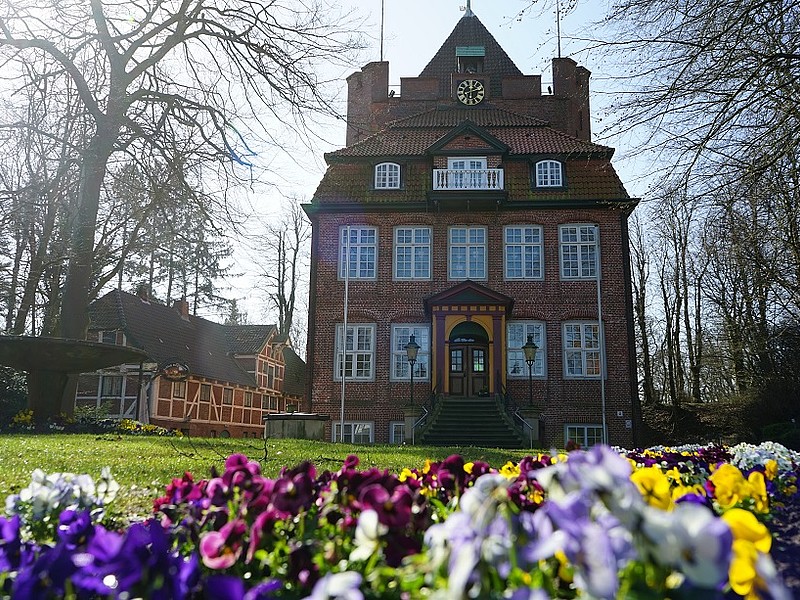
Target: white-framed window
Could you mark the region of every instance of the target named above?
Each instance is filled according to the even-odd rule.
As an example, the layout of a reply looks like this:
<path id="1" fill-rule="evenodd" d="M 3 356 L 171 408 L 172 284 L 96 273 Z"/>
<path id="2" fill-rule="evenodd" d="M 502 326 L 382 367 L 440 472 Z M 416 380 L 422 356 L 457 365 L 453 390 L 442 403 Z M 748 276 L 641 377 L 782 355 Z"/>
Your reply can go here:
<path id="1" fill-rule="evenodd" d="M 561 275 L 563 279 L 584 279 L 597 277 L 597 256 L 598 233 L 596 225 L 582 224 L 561 225 L 559 229 L 560 243 Z"/>
<path id="2" fill-rule="evenodd" d="M 399 445 L 405 443 L 405 423 L 402 421 L 393 421 L 389 423 L 389 440 L 391 444 Z"/>
<path id="3" fill-rule="evenodd" d="M 395 259 L 394 264 L 394 275 L 396 279 L 431 279 L 431 229 L 427 227 L 396 227 L 394 233 L 395 237 L 394 244 Z"/>
<path id="4" fill-rule="evenodd" d="M 187 386 L 186 385 L 186 381 L 172 381 L 172 394 L 173 398 L 185 399 Z"/>
<path id="5" fill-rule="evenodd" d="M 504 228 L 505 271 L 505 279 L 539 279 L 543 278 L 542 243 L 542 227 L 532 225 L 511 225 Z"/>
<path id="6" fill-rule="evenodd" d="M 351 443 L 369 444 L 374 442 L 374 426 L 372 422 L 344 422 L 344 442 Z M 341 422 L 334 422 L 332 429 L 332 441 L 336 442 L 341 440 Z"/>
<path id="7" fill-rule="evenodd" d="M 244 397 L 243 401 L 245 407 L 252 407 L 253 405 L 253 392 L 251 391 L 245 391 L 244 393 Z"/>
<path id="8" fill-rule="evenodd" d="M 478 280 L 486 280 L 486 227 L 463 227 L 450 227 L 449 234 L 449 278 L 453 280 L 473 279 Z"/>
<path id="9" fill-rule="evenodd" d="M 395 163 L 387 162 L 376 165 L 375 172 L 374 187 L 377 189 L 396 189 L 400 188 L 400 165 Z"/>
<path id="10" fill-rule="evenodd" d="M 106 397 L 119 397 L 122 393 L 122 389 L 123 377 L 115 375 L 103 375 L 101 385 L 101 396 Z"/>
<path id="11" fill-rule="evenodd" d="M 563 324 L 564 374 L 566 378 L 599 378 L 602 373 L 600 339 L 600 329 L 597 322 L 568 322 Z"/>
<path id="12" fill-rule="evenodd" d="M 347 249 L 349 246 L 349 279 L 375 279 L 376 275 L 377 245 L 377 227 L 350 226 L 340 228 L 339 269 L 339 277 L 344 280 L 348 263 L 347 256 Z M 350 234 L 348 246 L 348 230 Z"/>
<path id="13" fill-rule="evenodd" d="M 233 405 L 233 388 L 223 388 L 222 395 L 222 401 L 224 405 Z"/>
<path id="14" fill-rule="evenodd" d="M 375 324 L 348 324 L 346 339 L 344 346 L 344 375 L 349 380 L 358 380 L 369 381 L 374 380 L 375 350 Z M 338 324 L 336 330 L 335 359 L 334 379 L 341 382 L 342 372 L 343 324 Z"/>
<path id="15" fill-rule="evenodd" d="M 507 373 L 509 377 L 529 378 L 528 367 L 522 346 L 526 344 L 529 336 L 533 336 L 533 341 L 538 347 L 533 365 L 532 372 L 532 377 L 545 377 L 546 344 L 545 327 L 544 323 L 535 321 L 508 321 L 507 326 Z"/>
<path id="16" fill-rule="evenodd" d="M 266 394 L 261 396 L 261 406 L 262 410 L 269 410 L 270 408 L 270 398 Z"/>
<path id="17" fill-rule="evenodd" d="M 565 435 L 564 442 L 565 447 L 569 441 L 579 444 L 583 448 L 587 448 L 598 444 L 603 443 L 603 430 L 602 425 L 594 424 L 566 424 L 564 428 Z"/>
<path id="18" fill-rule="evenodd" d="M 210 401 L 212 396 L 211 391 L 211 385 L 207 384 L 201 384 L 199 392 L 199 400 L 204 401 Z"/>
<path id="19" fill-rule="evenodd" d="M 104 330 L 98 332 L 98 341 L 102 343 L 111 344 L 117 344 L 117 334 L 116 330 Z"/>
<path id="20" fill-rule="evenodd" d="M 535 164 L 535 180 L 537 188 L 550 187 L 563 187 L 563 182 L 562 163 L 551 159 L 539 161 Z"/>
<path id="21" fill-rule="evenodd" d="M 405 347 L 409 342 L 411 334 L 415 336 L 415 342 L 420 346 L 414 368 L 414 379 L 429 380 L 430 376 L 430 329 L 428 325 L 422 324 L 397 324 L 392 326 L 392 363 L 391 380 L 410 380 L 410 368 Z"/>

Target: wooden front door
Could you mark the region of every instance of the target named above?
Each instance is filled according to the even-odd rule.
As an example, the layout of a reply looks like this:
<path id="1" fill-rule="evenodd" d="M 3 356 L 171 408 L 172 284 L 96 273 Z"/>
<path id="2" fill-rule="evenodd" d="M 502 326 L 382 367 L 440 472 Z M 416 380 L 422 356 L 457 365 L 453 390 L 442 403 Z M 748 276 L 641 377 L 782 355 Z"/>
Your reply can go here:
<path id="1" fill-rule="evenodd" d="M 482 391 L 488 391 L 489 380 L 488 367 L 488 347 L 484 345 L 464 344 L 450 344 L 449 393 L 455 396 L 475 396 Z"/>

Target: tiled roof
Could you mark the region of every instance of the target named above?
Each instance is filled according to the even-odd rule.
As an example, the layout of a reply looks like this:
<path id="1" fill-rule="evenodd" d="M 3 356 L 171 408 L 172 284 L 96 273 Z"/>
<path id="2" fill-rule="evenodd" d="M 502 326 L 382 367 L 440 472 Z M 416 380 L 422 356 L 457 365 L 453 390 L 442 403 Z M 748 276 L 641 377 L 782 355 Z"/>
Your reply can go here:
<path id="1" fill-rule="evenodd" d="M 229 325 L 224 326 L 229 349 L 236 354 L 255 354 L 259 353 L 268 338 L 270 333 L 276 327 L 273 325 Z"/>
<path id="2" fill-rule="evenodd" d="M 395 129 L 438 127 L 456 127 L 465 121 L 469 121 L 481 127 L 543 127 L 549 125 L 546 121 L 507 110 L 490 106 L 488 107 L 469 108 L 459 107 L 454 108 L 444 107 L 430 110 L 391 122 L 388 126 Z"/>
<path id="3" fill-rule="evenodd" d="M 291 396 L 302 397 L 305 395 L 306 376 L 306 363 L 292 348 L 286 347 L 283 351 L 283 355 L 285 363 L 284 386 L 284 393 Z"/>
<path id="4" fill-rule="evenodd" d="M 601 154 L 610 157 L 614 149 L 576 138 L 546 126 L 545 122 L 531 117 L 496 108 L 479 109 L 434 109 L 400 120 L 389 123 L 385 129 L 357 143 L 324 155 L 330 163 L 340 158 L 361 157 L 405 157 L 425 155 L 431 146 L 455 127 L 467 121 L 474 123 L 507 145 L 512 155 L 550 154 Z"/>
<path id="5" fill-rule="evenodd" d="M 553 201 L 618 200 L 629 198 L 627 192 L 613 167 L 607 158 L 572 159 L 566 162 L 566 188 L 532 189 L 531 185 L 530 162 L 522 159 L 504 161 L 505 185 L 510 201 L 518 200 Z M 356 202 L 388 204 L 400 202 L 418 202 L 425 199 L 431 185 L 431 172 L 429 162 L 422 158 L 402 164 L 406 174 L 403 187 L 397 190 L 372 190 L 369 184 L 373 175 L 373 166 L 362 161 L 331 164 L 314 194 L 314 202 L 327 204 Z"/>
<path id="6" fill-rule="evenodd" d="M 259 350 L 274 326 L 226 326 L 191 315 L 185 321 L 177 310 L 154 302 L 144 302 L 138 297 L 119 290 L 114 290 L 92 303 L 89 309 L 91 329 L 122 329 L 132 345 L 145 351 L 152 360 L 160 364 L 177 361 L 187 364 L 192 374 L 220 381 L 256 387 L 256 383 L 253 376 L 242 369 L 233 358 L 233 352 L 251 353 L 257 345 Z M 256 340 L 258 332 L 266 333 L 260 344 Z"/>
<path id="7" fill-rule="evenodd" d="M 439 79 L 441 88 L 440 95 L 445 96 L 449 95 L 450 74 L 454 71 L 456 63 L 456 47 L 461 46 L 485 46 L 485 54 L 483 72 L 491 77 L 490 95 L 501 95 L 502 77 L 507 76 L 519 76 L 523 74 L 487 29 L 473 13 L 465 13 L 437 52 L 420 74 L 420 77 L 435 77 Z"/>

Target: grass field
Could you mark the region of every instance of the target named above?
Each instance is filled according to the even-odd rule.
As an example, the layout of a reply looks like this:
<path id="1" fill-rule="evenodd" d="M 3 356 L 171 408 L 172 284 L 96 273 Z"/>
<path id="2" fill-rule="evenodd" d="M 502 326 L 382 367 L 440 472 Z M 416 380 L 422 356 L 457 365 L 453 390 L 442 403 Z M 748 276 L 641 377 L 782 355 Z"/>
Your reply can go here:
<path id="1" fill-rule="evenodd" d="M 98 479 L 102 467 L 109 466 L 114 477 L 123 488 L 115 503 L 117 511 L 142 515 L 150 512 L 153 499 L 161 494 L 171 479 L 189 471 L 198 479 L 208 478 L 213 466 L 221 471 L 226 457 L 233 453 L 241 453 L 260 463 L 264 474 L 274 478 L 283 466 L 293 466 L 304 460 L 312 461 L 319 471 L 339 469 L 348 454 L 358 454 L 361 468 L 376 467 L 398 473 L 403 467 L 422 467 L 426 458 L 440 460 L 457 452 L 469 460 L 483 460 L 498 468 L 510 460 L 516 461 L 532 451 L 488 449 L 469 447 L 444 447 L 338 444 L 301 440 L 269 440 L 265 448 L 263 440 L 147 437 L 139 436 L 60 434 L 44 435 L 0 435 L 0 500 L 28 485 L 33 470 L 41 467 L 46 473 L 57 472 L 86 473 Z"/>

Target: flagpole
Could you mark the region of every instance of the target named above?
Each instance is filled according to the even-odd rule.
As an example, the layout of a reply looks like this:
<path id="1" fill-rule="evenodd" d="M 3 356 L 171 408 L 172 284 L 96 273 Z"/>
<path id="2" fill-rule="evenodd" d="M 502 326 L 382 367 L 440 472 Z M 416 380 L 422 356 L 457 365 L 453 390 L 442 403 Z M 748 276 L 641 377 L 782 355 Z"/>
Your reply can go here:
<path id="1" fill-rule="evenodd" d="M 597 304 L 598 336 L 600 351 L 600 382 L 601 400 L 603 443 L 608 443 L 608 437 L 606 417 L 606 401 L 605 378 L 605 347 L 604 330 L 602 318 L 601 276 L 600 228 L 598 224 L 595 229 L 596 261 L 596 282 Z"/>
<path id="2" fill-rule="evenodd" d="M 557 31 L 557 54 L 558 58 L 561 58 L 561 40 L 560 17 L 560 0 L 556 0 L 556 9 Z"/>
<path id="3" fill-rule="evenodd" d="M 384 58 L 384 27 L 385 5 L 385 0 L 381 0 L 381 10 L 380 33 L 380 61 L 383 62 Z"/>
<path id="4" fill-rule="evenodd" d="M 340 442 L 344 443 L 344 408 L 346 384 L 346 351 L 348 320 L 349 283 L 350 261 L 350 225 L 346 227 L 345 260 L 344 295 L 343 326 L 341 342 L 342 344 L 341 369 L 341 388 L 340 411 Z"/>

